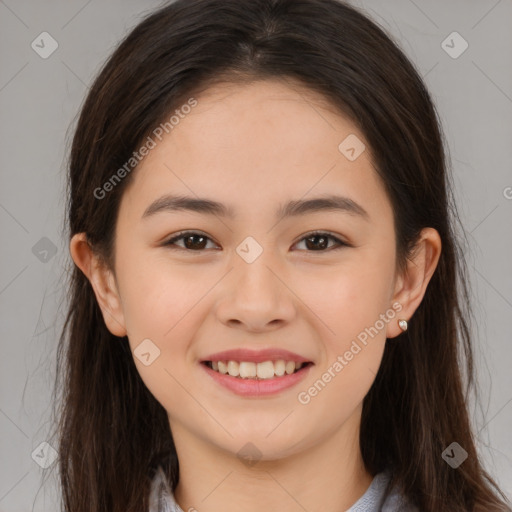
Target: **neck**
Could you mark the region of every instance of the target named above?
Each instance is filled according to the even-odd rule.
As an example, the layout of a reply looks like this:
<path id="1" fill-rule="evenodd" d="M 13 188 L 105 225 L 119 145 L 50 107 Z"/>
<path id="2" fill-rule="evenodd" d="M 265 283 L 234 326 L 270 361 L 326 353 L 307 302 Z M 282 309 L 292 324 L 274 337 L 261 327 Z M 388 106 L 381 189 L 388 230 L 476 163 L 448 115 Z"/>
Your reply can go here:
<path id="1" fill-rule="evenodd" d="M 180 478 L 174 494 L 177 502 L 183 510 L 237 512 L 241 510 L 252 512 L 264 510 L 310 511 L 333 510 L 341 511 L 350 508 L 367 490 L 373 478 L 364 466 L 359 446 L 359 430 L 361 409 L 359 408 L 337 431 L 305 449 L 282 458 L 271 460 L 260 460 L 251 466 L 240 460 L 235 453 L 229 452 L 198 438 L 179 425 L 171 425 L 180 466 Z"/>

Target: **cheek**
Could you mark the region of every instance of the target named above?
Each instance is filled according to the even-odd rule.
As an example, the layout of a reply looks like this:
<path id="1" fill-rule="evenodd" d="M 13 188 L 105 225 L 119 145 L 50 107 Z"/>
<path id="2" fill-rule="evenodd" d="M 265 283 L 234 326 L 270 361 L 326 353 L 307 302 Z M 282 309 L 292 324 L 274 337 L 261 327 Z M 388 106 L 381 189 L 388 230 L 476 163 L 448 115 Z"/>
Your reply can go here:
<path id="1" fill-rule="evenodd" d="M 135 340 L 142 337 L 154 338 L 161 341 L 168 337 L 181 328 L 181 321 L 189 313 L 205 294 L 209 288 L 207 275 L 204 279 L 196 272 L 192 272 L 192 266 L 187 268 L 174 263 L 163 254 L 150 259 L 147 254 L 138 255 L 134 250 L 129 258 L 119 264 L 119 272 L 122 283 L 123 308 L 128 336 Z"/>
<path id="2" fill-rule="evenodd" d="M 360 263 L 337 271 L 336 275 L 324 280 L 324 286 L 314 288 L 314 293 L 310 295 L 313 304 L 307 303 L 320 319 L 316 323 L 323 334 L 322 344 L 323 348 L 321 358 L 313 375 L 298 391 L 297 400 L 307 413 L 308 418 L 328 418 L 324 428 L 336 428 L 348 418 L 361 403 L 371 387 L 379 368 L 386 342 L 386 327 L 388 322 L 393 321 L 395 313 L 388 303 L 389 281 L 378 269 L 369 270 Z M 318 275 L 315 281 L 318 285 Z"/>
<path id="3" fill-rule="evenodd" d="M 314 376 L 302 389 L 303 395 L 298 397 L 299 404 L 307 405 L 311 402 L 311 411 L 315 411 L 313 415 L 326 413 L 336 404 L 335 410 L 331 410 L 337 421 L 342 421 L 358 406 L 370 388 L 379 369 L 386 341 L 386 328 L 389 322 L 396 321 L 395 311 L 391 307 L 390 300 L 393 278 L 394 252 L 388 245 L 367 247 L 350 255 L 335 269 L 330 267 L 324 274 L 312 273 L 307 280 L 303 280 L 302 296 L 308 297 L 307 305 L 318 317 L 316 324 L 323 335 L 323 352 Z"/>
<path id="4" fill-rule="evenodd" d="M 153 263 L 140 267 L 143 271 L 127 273 L 128 278 L 124 288 L 125 298 L 124 309 L 129 343 L 139 375 L 151 393 L 166 410 L 180 410 L 183 414 L 198 415 L 193 401 L 183 387 L 190 379 L 187 361 L 191 354 L 189 348 L 199 321 L 198 316 L 201 312 L 201 300 L 212 286 L 207 279 L 201 279 L 168 264 Z"/>
<path id="5" fill-rule="evenodd" d="M 193 355 L 189 349 L 199 325 L 204 319 L 207 294 L 219 278 L 210 272 L 199 272 L 191 266 L 185 266 L 170 262 L 168 258 L 158 257 L 150 260 L 147 256 L 139 261 L 135 256 L 121 266 L 123 281 L 123 308 L 130 347 L 139 373 L 147 386 L 159 401 L 164 401 L 172 397 L 174 402 L 183 390 L 178 383 L 186 382 L 188 375 L 188 361 Z M 150 365 L 144 364 L 149 359 Z"/>
<path id="6" fill-rule="evenodd" d="M 317 429 L 319 418 L 322 418 L 322 431 L 335 431 L 350 418 L 361 404 L 374 382 L 384 347 L 383 343 L 375 340 L 372 345 L 360 348 L 358 353 L 352 355 L 351 361 L 347 359 L 344 353 L 337 354 L 323 367 L 318 369 L 314 378 L 304 384 L 298 392 L 297 397 L 298 407 L 304 422 L 304 427 L 308 429 Z"/>
<path id="7" fill-rule="evenodd" d="M 301 284 L 298 295 L 305 298 L 304 302 L 317 316 L 323 325 L 322 330 L 329 341 L 328 346 L 331 351 L 343 350 L 361 333 L 366 332 L 377 324 L 377 329 L 385 338 L 385 328 L 380 320 L 383 313 L 385 316 L 391 305 L 390 300 L 392 291 L 394 262 L 392 252 L 385 248 L 379 251 L 369 248 L 364 251 L 355 251 L 344 259 L 339 265 L 310 272 L 303 272 L 296 282 Z"/>

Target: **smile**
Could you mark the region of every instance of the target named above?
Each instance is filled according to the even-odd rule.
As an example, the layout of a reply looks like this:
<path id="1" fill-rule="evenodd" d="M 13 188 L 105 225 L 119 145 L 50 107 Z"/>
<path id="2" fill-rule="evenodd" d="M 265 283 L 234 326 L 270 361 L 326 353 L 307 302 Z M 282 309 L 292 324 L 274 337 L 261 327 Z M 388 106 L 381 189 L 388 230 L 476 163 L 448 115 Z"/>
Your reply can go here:
<path id="1" fill-rule="evenodd" d="M 310 362 L 296 362 L 280 360 L 272 361 L 265 361 L 257 363 L 251 362 L 225 361 L 202 361 L 200 366 L 214 382 L 230 392 L 245 398 L 252 397 L 259 398 L 277 394 L 295 386 L 307 376 L 314 363 Z"/>
<path id="2" fill-rule="evenodd" d="M 243 361 L 240 362 L 231 360 L 229 361 L 208 361 L 202 362 L 214 371 L 224 375 L 228 375 L 235 378 L 259 380 L 272 379 L 276 377 L 281 377 L 285 375 L 290 375 L 297 372 L 303 367 L 313 363 L 306 363 L 290 361 L 281 359 L 274 361 L 266 361 L 258 363 Z"/>

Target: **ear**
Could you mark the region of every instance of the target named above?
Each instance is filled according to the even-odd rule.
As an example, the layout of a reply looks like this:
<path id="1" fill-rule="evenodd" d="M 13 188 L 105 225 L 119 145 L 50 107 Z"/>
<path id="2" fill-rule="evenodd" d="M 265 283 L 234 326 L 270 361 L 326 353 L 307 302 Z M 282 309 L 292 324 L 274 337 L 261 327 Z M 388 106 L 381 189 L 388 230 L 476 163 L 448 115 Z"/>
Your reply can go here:
<path id="1" fill-rule="evenodd" d="M 121 300 L 117 287 L 113 273 L 99 257 L 95 254 L 87 240 L 85 233 L 78 233 L 73 236 L 70 242 L 70 253 L 74 262 L 86 276 L 90 282 L 95 294 L 98 303 L 101 309 L 105 323 L 110 332 L 116 336 L 122 337 L 127 334 Z"/>
<path id="2" fill-rule="evenodd" d="M 396 302 L 401 304 L 402 308 L 398 314 L 395 321 L 388 323 L 386 337 L 393 338 L 399 335 L 402 331 L 398 325 L 398 320 L 401 319 L 409 320 L 413 315 L 423 299 L 427 286 L 437 266 L 440 257 L 442 244 L 441 239 L 437 231 L 432 228 L 424 228 L 421 232 L 412 254 L 407 260 L 406 269 L 400 274 L 396 280 L 392 304 Z"/>

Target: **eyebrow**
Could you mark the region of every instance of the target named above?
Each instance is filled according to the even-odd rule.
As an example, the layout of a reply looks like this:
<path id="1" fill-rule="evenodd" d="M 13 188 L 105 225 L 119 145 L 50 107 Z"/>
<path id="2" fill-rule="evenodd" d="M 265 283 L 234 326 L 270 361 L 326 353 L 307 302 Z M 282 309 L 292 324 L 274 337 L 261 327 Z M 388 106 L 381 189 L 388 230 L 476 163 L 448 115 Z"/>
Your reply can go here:
<path id="1" fill-rule="evenodd" d="M 277 218 L 285 218 L 304 215 L 310 213 L 324 211 L 336 211 L 359 216 L 366 220 L 369 220 L 369 215 L 363 207 L 351 199 L 346 197 L 335 195 L 327 195 L 321 197 L 305 200 L 293 200 L 278 208 L 275 214 Z M 232 219 L 236 216 L 232 208 L 222 203 L 206 198 L 197 198 L 185 196 L 165 195 L 154 201 L 147 207 L 142 216 L 142 219 L 150 217 L 157 213 L 166 212 L 188 211 L 211 215 L 219 216 Z"/>

